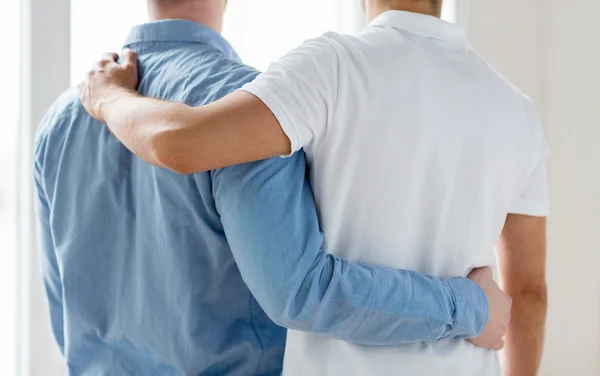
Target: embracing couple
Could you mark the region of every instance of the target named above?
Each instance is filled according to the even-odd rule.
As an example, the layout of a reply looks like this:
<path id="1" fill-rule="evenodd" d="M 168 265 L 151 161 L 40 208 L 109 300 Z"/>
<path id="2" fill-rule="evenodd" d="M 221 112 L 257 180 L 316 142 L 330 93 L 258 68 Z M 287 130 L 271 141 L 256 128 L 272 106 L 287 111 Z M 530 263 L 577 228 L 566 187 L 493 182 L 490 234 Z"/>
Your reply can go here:
<path id="1" fill-rule="evenodd" d="M 548 199 L 546 169 L 547 147 L 534 105 L 476 54 L 462 30 L 439 19 L 441 0 L 363 0 L 369 24 L 358 37 L 329 33 L 296 47 L 262 74 L 244 64 L 220 33 L 226 0 L 148 0 L 150 22 L 132 28 L 122 56 L 106 53 L 79 87 L 60 96 L 41 123 L 35 147 L 35 175 L 43 270 L 53 332 L 71 375 L 283 375 L 535 376 L 541 358 L 546 310 L 545 245 Z M 497 266 L 502 289 L 493 281 L 491 266 Z"/>

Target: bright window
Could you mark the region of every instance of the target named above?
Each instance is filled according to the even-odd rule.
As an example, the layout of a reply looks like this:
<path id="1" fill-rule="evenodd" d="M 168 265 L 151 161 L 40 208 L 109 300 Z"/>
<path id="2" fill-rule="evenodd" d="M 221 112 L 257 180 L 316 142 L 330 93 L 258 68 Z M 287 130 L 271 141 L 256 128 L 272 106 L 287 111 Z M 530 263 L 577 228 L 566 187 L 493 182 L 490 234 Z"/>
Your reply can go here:
<path id="1" fill-rule="evenodd" d="M 338 29 L 340 12 L 339 8 L 342 1 L 360 1 L 358 0 L 310 0 L 296 1 L 276 0 L 229 0 L 223 33 L 246 63 L 264 71 L 271 62 L 275 61 L 287 52 L 307 39 L 319 36 L 325 31 Z M 83 79 L 85 73 L 103 52 L 120 50 L 131 26 L 147 20 L 146 2 L 141 0 L 132 1 L 114 0 L 93 1 L 87 0 L 72 0 L 71 10 L 72 14 L 72 84 L 76 84 Z M 443 18 L 450 22 L 457 22 L 457 0 L 445 0 Z"/>
<path id="2" fill-rule="evenodd" d="M 223 34 L 229 40 L 244 62 L 261 70 L 265 70 L 271 62 L 275 61 L 293 48 L 299 45 L 307 39 L 316 37 L 329 30 L 336 30 L 338 23 L 338 10 L 339 2 L 335 0 L 312 0 L 294 1 L 272 0 L 230 0 L 226 14 Z"/>
<path id="3" fill-rule="evenodd" d="M 0 59 L 0 80 L 2 87 L 0 94 L 0 103 L 2 103 L 2 124 L 0 124 L 0 300 L 3 304 L 0 313 L 0 375 L 14 375 L 16 371 L 16 290 L 17 277 L 16 228 L 16 199 L 17 195 L 16 186 L 16 176 L 18 133 L 19 103 L 19 39 L 15 36 L 19 35 L 20 10 L 18 1 L 9 1 L 2 4 L 2 22 L 0 22 L 0 39 L 3 50 L 3 56 L 11 57 Z"/>
<path id="4" fill-rule="evenodd" d="M 458 19 L 458 0 L 444 0 L 442 11 L 442 18 L 448 22 L 457 23 Z"/>
<path id="5" fill-rule="evenodd" d="M 230 41 L 245 63 L 264 71 L 270 64 L 307 39 L 316 37 L 327 31 L 337 31 L 338 27 L 343 21 L 338 18 L 344 13 L 340 8 L 343 3 L 357 0 L 313 0 L 295 1 L 273 0 L 230 0 L 224 26 L 224 35 Z M 456 23 L 458 14 L 457 7 L 458 0 L 445 0 L 442 15 L 446 21 Z"/>
<path id="6" fill-rule="evenodd" d="M 146 0 L 71 0 L 71 82 L 74 86 L 84 78 L 86 73 L 104 52 L 119 52 L 123 45 L 132 26 L 146 22 L 147 18 Z"/>
<path id="7" fill-rule="evenodd" d="M 276 0 L 230 0 L 225 18 L 224 36 L 229 40 L 245 62 L 263 70 L 272 62 L 308 38 L 317 36 L 328 30 L 335 30 L 337 23 L 337 0 L 305 0 L 301 2 Z M 71 39 L 72 57 L 72 68 L 71 83 L 75 84 L 81 81 L 87 71 L 103 52 L 120 50 L 129 31 L 133 25 L 145 22 L 147 18 L 145 1 L 105 0 L 101 1 L 79 0 L 72 0 L 71 13 L 72 35 Z M 107 22 L 111 23 L 110 28 L 106 28 Z"/>

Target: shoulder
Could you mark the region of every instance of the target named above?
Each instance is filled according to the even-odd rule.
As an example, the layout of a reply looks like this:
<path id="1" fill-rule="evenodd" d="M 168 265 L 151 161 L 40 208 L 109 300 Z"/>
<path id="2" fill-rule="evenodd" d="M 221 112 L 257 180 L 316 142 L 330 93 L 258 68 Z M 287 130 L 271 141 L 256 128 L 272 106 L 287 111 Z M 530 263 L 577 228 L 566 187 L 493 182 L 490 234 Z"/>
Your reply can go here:
<path id="1" fill-rule="evenodd" d="M 339 53 L 352 46 L 353 42 L 353 37 L 333 32 L 327 32 L 318 37 L 306 40 L 297 48 L 291 51 L 291 53 L 303 53 L 310 57 L 328 57 L 336 59 L 338 58 Z"/>
<path id="2" fill-rule="evenodd" d="M 306 42 L 310 42 L 322 45 L 324 48 L 333 49 L 334 51 L 338 51 L 342 49 L 356 48 L 365 42 L 358 36 L 343 34 L 329 31 L 316 38 L 311 39 Z"/>
<path id="3" fill-rule="evenodd" d="M 529 154 L 536 159 L 541 155 L 547 155 L 548 148 L 542 123 L 537 106 L 531 98 L 483 59 L 481 59 L 489 70 L 492 83 L 488 92 L 491 98 L 495 98 L 495 100 L 490 102 L 489 106 L 497 106 L 497 111 L 499 118 L 505 121 L 514 123 L 515 134 L 519 138 Z"/>
<path id="4" fill-rule="evenodd" d="M 368 42 L 357 36 L 342 34 L 334 32 L 327 32 L 316 38 L 306 40 L 303 44 L 291 51 L 283 58 L 279 62 L 283 62 L 292 66 L 297 67 L 300 72 L 307 70 L 313 70 L 328 79 L 337 79 L 337 72 L 344 71 L 352 73 L 364 65 L 364 61 L 368 59 L 367 55 L 369 47 Z"/>
<path id="5" fill-rule="evenodd" d="M 332 32 L 328 32 L 316 38 L 309 39 L 305 41 L 300 45 L 292 49 L 277 61 L 271 64 L 266 72 L 261 77 L 273 76 L 277 77 L 282 74 L 291 75 L 290 79 L 313 79 L 318 76 L 319 80 L 312 83 L 317 84 L 324 81 L 335 80 L 337 76 L 335 72 L 340 66 L 340 57 L 343 53 L 345 43 L 344 36 L 340 34 Z"/>
<path id="6" fill-rule="evenodd" d="M 536 107 L 531 98 L 527 95 L 512 82 L 495 68 L 495 67 L 473 50 L 468 50 L 471 60 L 475 64 L 470 67 L 475 67 L 480 77 L 485 77 L 485 83 L 493 92 L 502 96 L 506 104 L 514 107 L 520 115 L 526 115 L 532 111 L 536 112 Z"/>
<path id="7" fill-rule="evenodd" d="M 470 49 L 470 66 L 475 74 L 480 83 L 484 85 L 487 96 L 485 100 L 488 106 L 492 106 L 500 116 L 504 120 L 513 122 L 519 125 L 521 130 L 530 136 L 537 142 L 543 137 L 543 131 L 537 107 L 533 100 L 518 87 L 501 73 L 486 60 L 474 51 Z"/>
<path id="8" fill-rule="evenodd" d="M 50 143 L 54 144 L 67 138 L 68 129 L 73 119 L 83 115 L 88 116 L 80 102 L 78 93 L 76 88 L 71 88 L 58 97 L 46 113 L 40 122 L 37 129 L 34 145 L 34 155 L 35 163 L 41 165 L 44 163 L 48 153 Z"/>
<path id="9" fill-rule="evenodd" d="M 215 83 L 212 98 L 206 98 L 210 101 L 219 99 L 239 89 L 246 84 L 252 82 L 261 72 L 254 68 L 239 61 L 223 57 L 217 62 L 217 64 L 213 66 L 215 70 L 213 75 L 211 76 L 215 78 Z"/>
<path id="10" fill-rule="evenodd" d="M 185 103 L 192 106 L 199 106 L 213 102 L 231 93 L 247 83 L 253 81 L 260 72 L 254 68 L 244 64 L 234 57 L 227 55 L 210 45 L 204 44 L 171 49 L 163 51 L 150 53 L 140 57 L 140 62 L 142 77 L 140 84 L 140 92 L 146 95 L 157 96 L 163 99 Z"/>

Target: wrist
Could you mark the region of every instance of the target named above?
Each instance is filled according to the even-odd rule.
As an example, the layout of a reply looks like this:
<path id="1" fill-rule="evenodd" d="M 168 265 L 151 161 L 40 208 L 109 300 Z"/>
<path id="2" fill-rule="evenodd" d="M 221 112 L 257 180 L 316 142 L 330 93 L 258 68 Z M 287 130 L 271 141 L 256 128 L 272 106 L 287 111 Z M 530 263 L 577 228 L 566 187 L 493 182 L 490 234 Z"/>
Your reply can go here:
<path id="1" fill-rule="evenodd" d="M 453 299 L 454 309 L 453 326 L 447 336 L 451 338 L 473 338 L 477 337 L 484 331 L 489 319 L 489 306 L 487 296 L 481 287 L 476 283 L 466 278 L 454 278 L 449 280 L 445 281 L 451 293 Z"/>
<path id="2" fill-rule="evenodd" d="M 111 86 L 105 90 L 96 103 L 94 107 L 95 117 L 103 121 L 104 122 L 108 122 L 112 109 L 117 101 L 125 96 L 126 96 L 132 93 L 128 90 L 119 86 Z"/>

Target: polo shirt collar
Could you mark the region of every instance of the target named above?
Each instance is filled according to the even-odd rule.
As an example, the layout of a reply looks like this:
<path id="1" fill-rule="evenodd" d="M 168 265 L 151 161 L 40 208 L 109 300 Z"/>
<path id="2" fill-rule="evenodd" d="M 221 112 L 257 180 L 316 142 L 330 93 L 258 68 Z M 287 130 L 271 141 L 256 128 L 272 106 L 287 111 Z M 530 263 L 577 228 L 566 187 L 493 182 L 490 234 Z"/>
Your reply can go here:
<path id="1" fill-rule="evenodd" d="M 395 10 L 391 10 L 381 14 L 372 21 L 369 25 L 379 25 L 388 26 L 407 31 L 416 34 L 422 35 L 426 37 L 438 39 L 470 49 L 471 45 L 469 42 L 465 31 L 455 24 L 449 23 L 436 17 L 417 13 Z"/>
<path id="2" fill-rule="evenodd" d="M 212 46 L 229 57 L 238 60 L 238 56 L 232 46 L 218 33 L 208 27 L 192 21 L 177 19 L 169 19 L 167 20 L 154 21 L 135 26 L 131 30 L 128 37 L 125 42 L 125 47 L 130 47 L 134 44 L 140 43 L 157 42 L 183 42 L 204 44 L 208 44 Z"/>

